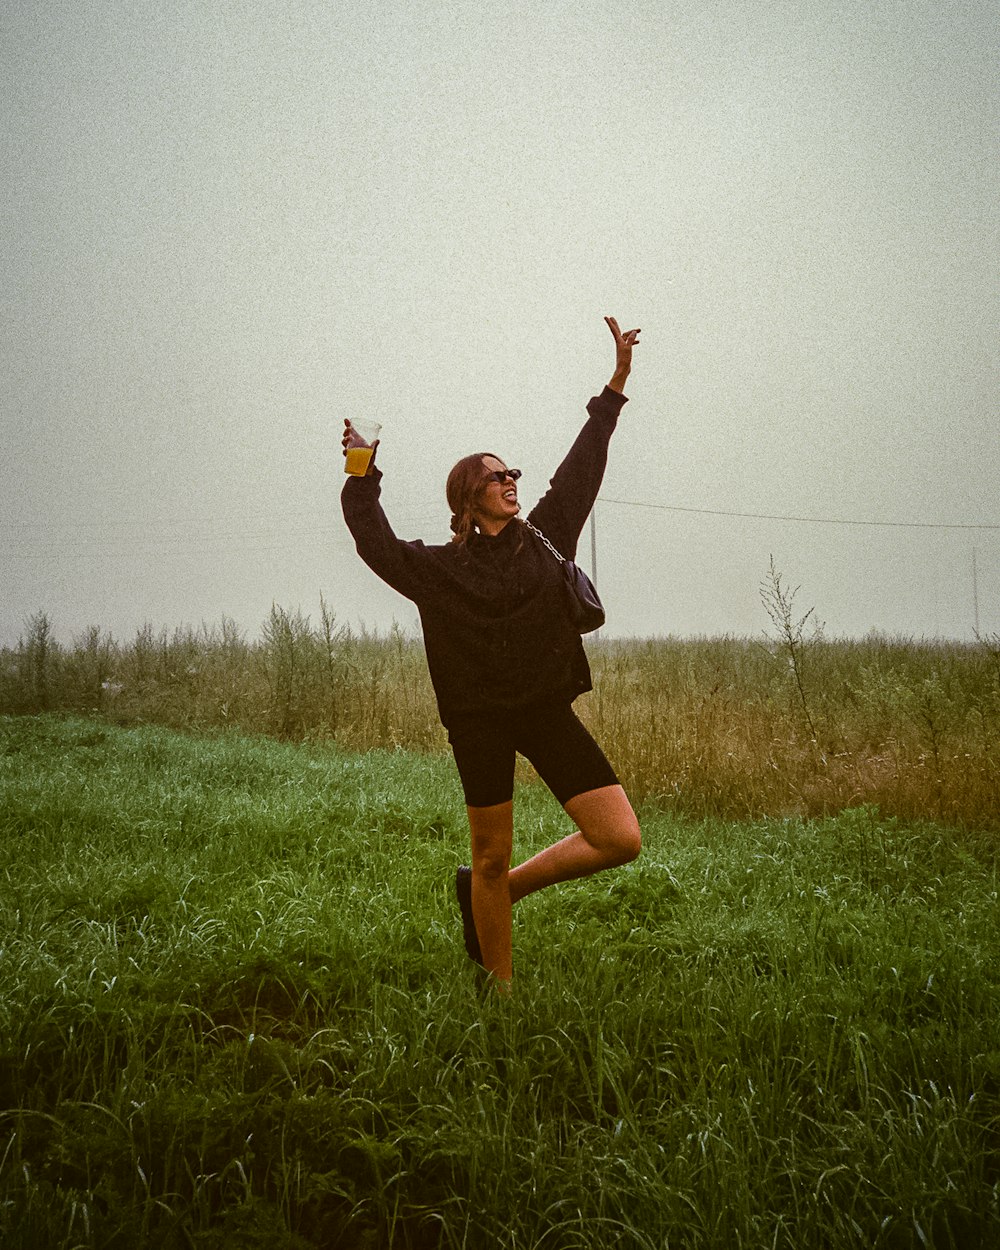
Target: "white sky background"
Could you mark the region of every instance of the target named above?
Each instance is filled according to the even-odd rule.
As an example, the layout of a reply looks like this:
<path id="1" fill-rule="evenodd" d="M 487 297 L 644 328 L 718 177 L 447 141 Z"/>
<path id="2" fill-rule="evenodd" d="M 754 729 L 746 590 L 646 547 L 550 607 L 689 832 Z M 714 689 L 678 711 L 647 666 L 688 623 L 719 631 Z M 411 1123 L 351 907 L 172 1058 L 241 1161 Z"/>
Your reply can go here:
<path id="1" fill-rule="evenodd" d="M 601 497 L 689 510 L 998 527 L 998 12 L 987 0 L 846 0 L 840 3 L 575 0 L 571 3 L 389 2 L 123 3 L 118 0 L 21 0 L 0 18 L 2 326 L 0 337 L 0 643 L 15 642 L 31 612 L 45 610 L 64 640 L 96 623 L 125 642 L 140 625 L 218 624 L 226 614 L 255 637 L 273 602 L 317 616 L 321 591 L 344 624 L 416 624 L 415 611 L 360 564 L 340 515 L 342 417 L 382 420 L 383 503 L 400 536 L 446 541 L 445 473 L 463 453 L 490 449 L 525 470 L 521 498 L 533 504 L 614 366 L 603 314 L 644 329 Z M 598 503 L 598 580 L 614 635 L 757 634 L 767 623 L 757 591 L 770 557 L 831 633 L 972 637 L 974 550 L 981 632 L 1000 631 L 1000 531 L 781 522 Z"/>

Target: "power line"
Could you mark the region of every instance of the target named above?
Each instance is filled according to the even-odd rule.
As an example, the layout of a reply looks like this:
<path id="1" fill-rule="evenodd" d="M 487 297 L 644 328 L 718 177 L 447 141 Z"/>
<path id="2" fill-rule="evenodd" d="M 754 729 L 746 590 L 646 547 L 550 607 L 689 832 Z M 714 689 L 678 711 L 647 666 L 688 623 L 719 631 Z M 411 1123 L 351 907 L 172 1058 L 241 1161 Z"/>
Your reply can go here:
<path id="1" fill-rule="evenodd" d="M 139 533 L 99 536 L 93 531 L 106 522 L 73 521 L 76 541 L 55 538 L 51 526 L 36 524 L 31 535 L 0 545 L 0 553 L 17 562 L 60 558 L 95 559 L 136 556 L 202 554 L 220 551 L 249 554 L 299 549 L 321 543 L 325 547 L 350 547 L 353 543 L 337 524 L 284 528 L 282 522 L 303 520 L 309 514 L 298 510 L 265 518 L 272 524 L 234 531 L 230 529 L 212 533 L 210 520 L 189 518 L 187 522 L 198 526 L 198 533 L 169 532 L 177 522 L 140 523 L 133 519 L 109 523 L 114 527 L 137 527 Z M 1000 523 L 907 522 L 757 513 L 684 506 L 598 496 L 597 503 L 688 514 L 806 524 L 936 530 L 999 531 Z M 396 519 L 408 524 L 422 524 L 432 519 L 428 513 L 402 511 Z M 591 559 L 595 564 L 596 535 L 592 514 Z M 57 528 L 70 528 L 68 521 Z"/>
<path id="2" fill-rule="evenodd" d="M 1000 524 L 910 522 L 780 515 L 774 514 L 763 514 L 689 507 L 610 498 L 599 495 L 596 502 L 625 506 L 686 513 L 746 519 L 754 519 L 815 524 L 934 529 L 981 530 L 1000 530 Z"/>

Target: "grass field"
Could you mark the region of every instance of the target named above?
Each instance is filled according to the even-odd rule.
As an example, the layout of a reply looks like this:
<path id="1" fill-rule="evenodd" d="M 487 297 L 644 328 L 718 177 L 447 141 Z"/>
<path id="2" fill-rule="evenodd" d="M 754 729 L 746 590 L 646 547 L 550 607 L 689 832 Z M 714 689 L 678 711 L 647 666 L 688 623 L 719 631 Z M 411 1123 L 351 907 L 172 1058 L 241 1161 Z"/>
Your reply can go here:
<path id="1" fill-rule="evenodd" d="M 451 888 L 455 865 L 468 859 L 464 809 L 447 755 L 397 750 L 350 754 L 333 745 L 115 724 L 90 716 L 0 718 L 0 1245 L 14 1248 L 261 1247 L 635 1248 L 994 1247 L 1000 1239 L 1000 924 L 995 834 L 883 816 L 871 805 L 816 819 L 690 820 L 651 800 L 642 813 L 646 850 L 629 868 L 530 897 L 515 912 L 515 996 L 483 995 L 465 957 Z M 564 817 L 542 786 L 518 789 L 516 858 L 565 832 Z"/>
<path id="2" fill-rule="evenodd" d="M 623 640 L 587 638 L 595 690 L 576 704 L 616 767 L 631 797 L 685 817 L 734 819 L 834 815 L 842 810 L 873 805 L 886 817 L 933 820 L 950 827 L 1000 830 L 1000 635 L 966 643 L 871 636 L 862 640 L 828 639 L 809 630 L 810 612 L 802 617 L 774 569 L 766 599 L 771 625 L 758 639 L 719 638 Z M 122 643 L 94 626 L 67 645 L 55 642 L 52 621 L 42 612 L 29 619 L 17 647 L 0 648 L 0 713 L 96 712 L 122 725 L 153 723 L 184 730 L 231 729 L 294 741 L 328 742 L 355 752 L 394 746 L 422 753 L 447 753 L 420 640 L 400 634 L 359 634 L 339 625 L 322 598 L 318 620 L 275 606 L 256 640 L 250 640 L 232 623 L 156 632 L 149 625 Z"/>

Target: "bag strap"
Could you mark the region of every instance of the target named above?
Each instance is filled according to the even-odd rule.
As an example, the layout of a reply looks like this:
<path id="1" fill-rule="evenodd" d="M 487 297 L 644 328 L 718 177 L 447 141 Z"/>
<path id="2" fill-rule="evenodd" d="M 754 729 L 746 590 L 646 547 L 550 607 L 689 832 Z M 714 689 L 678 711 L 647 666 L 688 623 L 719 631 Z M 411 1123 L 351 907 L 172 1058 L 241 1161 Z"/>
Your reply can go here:
<path id="1" fill-rule="evenodd" d="M 566 560 L 542 532 L 535 526 L 530 521 L 524 520 L 524 525 L 537 536 L 557 559 L 561 564 L 565 564 Z"/>

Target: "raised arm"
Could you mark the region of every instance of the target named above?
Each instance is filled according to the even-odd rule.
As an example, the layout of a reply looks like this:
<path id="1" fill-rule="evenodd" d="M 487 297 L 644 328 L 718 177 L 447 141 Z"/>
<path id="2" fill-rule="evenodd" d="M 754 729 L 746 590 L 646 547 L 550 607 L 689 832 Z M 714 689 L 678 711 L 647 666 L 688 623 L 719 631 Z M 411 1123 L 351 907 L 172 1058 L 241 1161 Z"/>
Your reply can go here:
<path id="1" fill-rule="evenodd" d="M 364 476 L 347 475 L 341 495 L 343 514 L 354 540 L 358 553 L 371 570 L 390 586 L 408 598 L 418 602 L 428 587 L 433 573 L 433 561 L 424 543 L 403 541 L 396 536 L 380 504 L 382 472 L 372 464 Z M 362 445 L 348 429 L 344 436 L 345 453 L 349 446 Z"/>
<path id="2" fill-rule="evenodd" d="M 640 332 L 636 329 L 622 333 L 615 318 L 606 316 L 605 320 L 616 340 L 616 364 L 614 374 L 602 394 L 591 399 L 587 406 L 589 418 L 551 480 L 549 489 L 529 515 L 529 520 L 540 528 L 566 558 L 574 558 L 580 532 L 593 506 L 605 471 L 608 445 L 620 412 L 627 400 L 623 393 L 624 383 L 630 372 L 632 353 Z"/>

